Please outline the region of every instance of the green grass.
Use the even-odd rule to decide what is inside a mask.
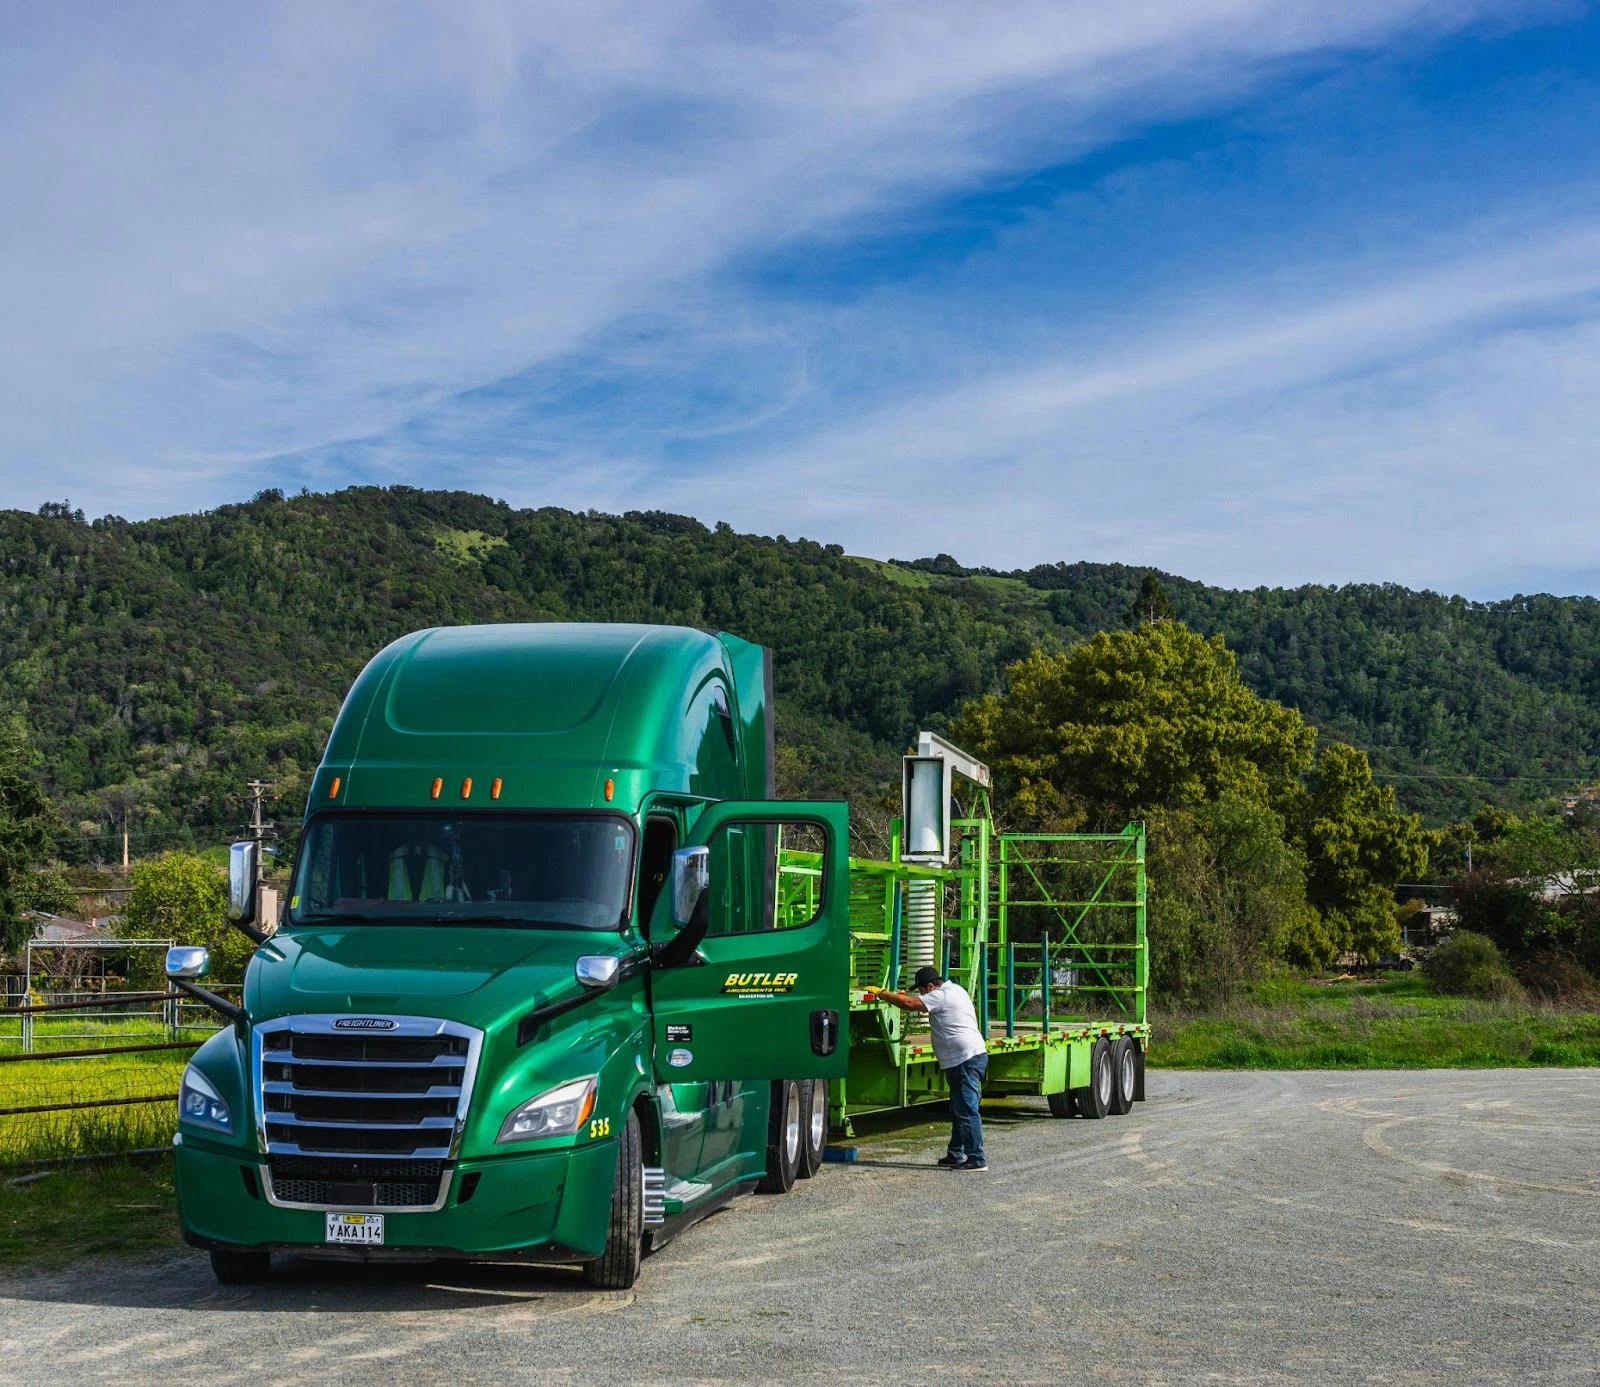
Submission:
[[[991,575],[973,575],[969,578],[934,574],[885,561],[851,555],[847,560],[902,586],[920,589],[938,589],[969,582],[1003,605],[1036,607],[1044,604],[1047,594],[1033,588],[1021,579]]]
[[[504,537],[491,535],[479,530],[443,529],[435,535],[435,546],[438,552],[462,564],[482,560],[497,549],[507,547],[508,542]]]
[[[84,1163],[20,1177],[0,1178],[0,1268],[49,1267],[96,1255],[130,1256],[168,1250],[181,1246],[170,1155]]]
[[[925,589],[933,586],[932,576],[921,570],[904,568],[899,565],[862,556],[846,556],[848,561],[868,569],[891,581],[907,587]]]
[[[25,1162],[160,1146],[169,1142],[175,1127],[175,1101],[120,1106],[0,1116],[0,1168]],[[182,1051],[88,1059],[0,1065],[0,1108],[43,1106],[56,1103],[175,1094],[188,1056]]]
[[[47,1013],[34,1018],[33,1030],[35,1050],[60,1050],[146,1043],[160,1043],[170,1038],[159,1017],[154,1014],[111,1016],[87,1012],[62,1016]],[[0,1017],[0,1054],[15,1054],[21,1051],[22,1020],[18,1016]],[[202,1039],[215,1025],[208,1021],[189,1034]]]
[[[1020,579],[988,575],[975,575],[967,580],[1005,605],[1044,606],[1048,595]]]
[[[1282,980],[1259,988],[1251,1000],[1210,1012],[1152,1012],[1151,1067],[1225,1069],[1433,1068],[1600,1065],[1600,1014],[1527,1002],[1503,1003],[1438,995],[1420,976],[1408,975],[1373,981],[1340,982],[1323,985]]]
[[[0,1063],[0,1109],[98,1100],[176,1094],[183,1067],[192,1051],[176,1050],[58,1060],[43,1059]],[[31,1161],[161,1146],[170,1141],[175,1121],[175,1103],[165,1102],[48,1113],[25,1113],[0,1116],[0,1169]],[[46,1016],[35,1019],[35,1046],[42,1051],[168,1041],[169,1035],[155,1018],[98,1019],[81,1017],[57,1018]],[[0,1055],[18,1055],[18,1019],[10,1018],[0,1024]],[[203,1040],[206,1030],[185,1032],[186,1039]]]

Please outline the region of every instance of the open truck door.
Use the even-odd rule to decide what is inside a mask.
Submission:
[[[657,1068],[670,1081],[839,1078],[846,1074],[850,964],[847,806],[842,803],[726,801],[706,806],[674,860],[673,874],[652,921],[652,1010]]]

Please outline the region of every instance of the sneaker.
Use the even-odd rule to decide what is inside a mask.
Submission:
[[[958,1156],[953,1156],[948,1154],[938,1159],[936,1163],[938,1166],[946,1168],[959,1168],[964,1164],[965,1158]]]
[[[988,1167],[985,1159],[974,1157],[969,1157],[953,1168],[963,1171],[985,1171]]]

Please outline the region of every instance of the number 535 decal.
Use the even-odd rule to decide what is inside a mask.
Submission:
[[[590,1121],[588,1129],[588,1134],[591,1139],[609,1136],[611,1126],[609,1118],[600,1118]]]

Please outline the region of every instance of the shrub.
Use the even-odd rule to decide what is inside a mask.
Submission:
[[[1520,981],[1532,992],[1551,1001],[1568,1005],[1591,1005],[1600,1000],[1600,984],[1589,970],[1569,955],[1556,950],[1545,950],[1533,955],[1517,971]]]
[[[1539,1042],[1532,1047],[1529,1057],[1531,1063],[1535,1065],[1560,1066],[1585,1066],[1595,1062],[1596,1056],[1593,1050],[1585,1050],[1574,1044],[1566,1042]]]
[[[1521,992],[1520,986],[1510,972],[1494,943],[1488,937],[1468,931],[1458,931],[1432,951],[1423,966],[1424,973],[1439,991],[1457,995],[1508,1000],[1515,999]]]
[[[1252,1039],[1235,1039],[1227,1042],[1216,1052],[1211,1062],[1214,1067],[1239,1068],[1254,1068],[1283,1067],[1284,1057],[1276,1048]]]
[[[170,939],[179,944],[205,945],[212,951],[212,980],[229,983],[239,979],[254,947],[244,935],[232,929],[226,921],[227,885],[220,871],[197,854],[171,850],[134,866],[124,922],[119,932],[126,938]],[[145,976],[132,980],[147,986],[159,980],[159,963],[153,960],[144,965]]]
[[[63,874],[53,869],[35,869],[21,873],[16,879],[14,890],[15,902],[19,909],[36,911],[54,915],[69,915],[78,908],[78,893]]]

